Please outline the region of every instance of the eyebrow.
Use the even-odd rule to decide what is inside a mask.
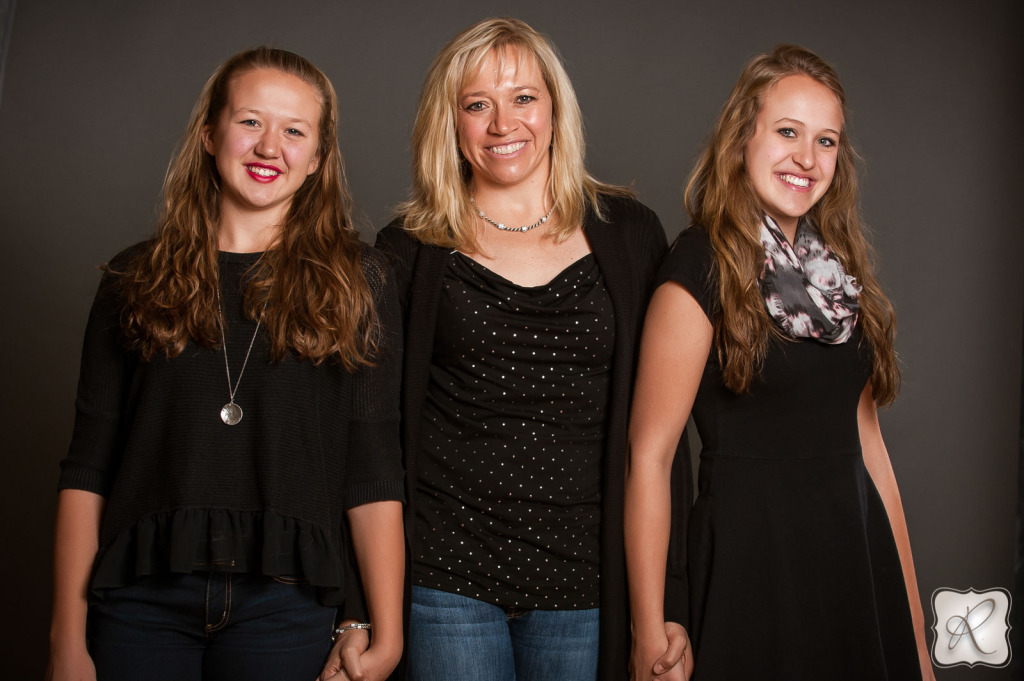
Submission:
[[[477,91],[461,93],[459,99],[470,97],[487,96],[488,92],[489,91],[479,90]],[[526,90],[531,90],[540,91],[539,87],[532,85],[517,85],[512,88],[512,92],[520,92]]]
[[[263,111],[252,108],[242,107],[234,111],[234,115],[238,115],[246,113],[261,115],[265,115]],[[310,127],[316,127],[309,121],[300,117],[294,117],[286,120],[289,123],[302,123]]]
[[[776,125],[780,123],[787,122],[797,124],[806,128],[807,127],[804,122],[797,119],[792,119],[787,117],[783,117],[775,121],[774,124]],[[825,132],[831,133],[837,135],[842,135],[841,131],[837,131],[831,128],[825,128],[820,131]]]

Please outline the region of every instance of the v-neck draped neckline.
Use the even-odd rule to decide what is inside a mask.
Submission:
[[[466,261],[473,267],[491,277],[499,280],[506,285],[522,291],[541,291],[557,285],[566,279],[574,269],[594,259],[594,252],[589,252],[572,262],[551,278],[548,282],[534,286],[520,284],[509,279],[468,255],[456,250],[452,252],[461,259]]]

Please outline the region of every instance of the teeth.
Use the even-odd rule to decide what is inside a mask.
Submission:
[[[494,153],[501,155],[511,154],[517,152],[525,146],[526,142],[513,143],[513,144],[491,147],[490,150]]]
[[[253,166],[247,166],[247,169],[251,172],[262,177],[274,177],[279,175],[279,172],[268,168]]]
[[[811,181],[807,178],[801,178],[794,175],[787,174],[783,174],[779,177],[784,181],[790,184],[801,187],[808,187]]]

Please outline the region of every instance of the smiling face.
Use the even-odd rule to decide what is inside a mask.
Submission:
[[[295,194],[308,176],[318,168],[318,132],[321,104],[315,89],[298,77],[273,69],[257,69],[242,73],[231,80],[226,104],[213,123],[203,127],[203,147],[214,159],[220,178],[222,220],[238,216],[266,215],[268,225],[281,225]]]
[[[838,98],[828,88],[806,75],[793,75],[781,79],[764,96],[762,106],[757,118],[755,133],[743,152],[745,168],[764,211],[777,222],[785,234],[792,240],[799,218],[806,214],[826,192],[834,176],[843,124],[842,108]]]
[[[500,60],[496,51],[490,52],[477,71],[460,91],[458,99],[457,125],[459,148],[471,167],[475,186],[506,187],[523,183],[537,183],[542,187],[546,186],[550,165],[550,150],[552,139],[552,99],[534,55],[510,47],[505,49]]]

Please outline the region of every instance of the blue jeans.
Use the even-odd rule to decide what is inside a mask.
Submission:
[[[599,623],[599,610],[530,610],[508,609],[463,596],[414,585],[412,593],[410,631],[408,646],[408,681],[594,681],[597,673]]]
[[[142,577],[130,586],[107,590],[105,599],[89,607],[89,649],[96,665],[98,681],[281,681],[313,681],[320,672],[328,652],[336,608],[320,605],[315,588],[293,579],[215,572],[177,575]]]

